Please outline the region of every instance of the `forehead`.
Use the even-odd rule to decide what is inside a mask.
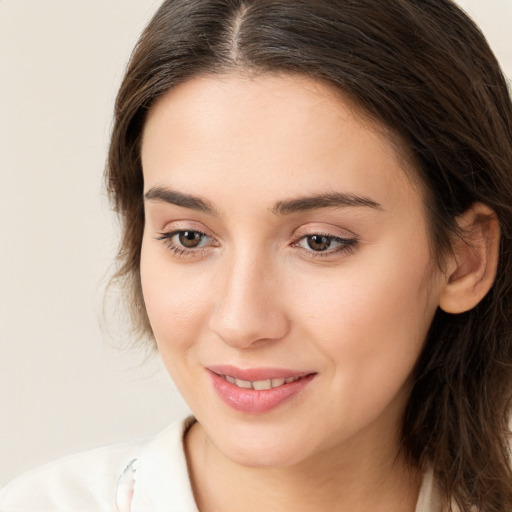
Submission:
[[[362,195],[375,194],[382,201],[393,202],[399,200],[400,195],[413,193],[411,185],[405,177],[404,163],[391,139],[381,125],[361,115],[360,111],[326,84],[304,76],[267,74],[251,77],[238,74],[198,76],[174,88],[155,103],[150,112],[144,129],[142,151],[145,188],[171,180],[174,186],[189,192],[204,184],[207,190],[221,182],[227,188],[245,196],[266,194],[270,202],[306,192],[346,191]]]

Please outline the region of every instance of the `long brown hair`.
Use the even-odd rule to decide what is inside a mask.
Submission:
[[[136,334],[152,336],[141,293],[139,259],[144,221],[142,198],[143,182],[140,155],[141,135],[147,113],[155,100],[176,85],[199,74],[225,73],[235,69],[260,73],[268,72],[301,73],[332,85],[403,142],[414,161],[414,169],[423,185],[433,253],[440,266],[456,228],[455,218],[478,200],[490,206],[497,214],[502,232],[499,266],[495,283],[488,295],[472,310],[455,316],[438,310],[414,372],[414,385],[403,420],[402,451],[413,465],[433,466],[446,503],[453,496],[464,512],[474,505],[484,512],[512,511],[512,486],[508,442],[512,389],[512,110],[510,94],[500,67],[477,26],[451,0],[166,0],[142,34],[134,51],[118,96],[106,175],[108,190],[123,225],[116,279],[127,285]]]

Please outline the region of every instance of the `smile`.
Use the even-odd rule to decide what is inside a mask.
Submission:
[[[232,384],[240,388],[246,389],[261,390],[266,390],[282,386],[296,381],[303,377],[278,378],[274,379],[258,380],[254,381],[238,379],[232,376],[228,375],[220,375],[223,379]]]
[[[226,365],[220,365],[213,367],[208,367],[209,374],[213,388],[219,398],[231,408],[243,413],[255,415],[265,413],[294,398],[299,401],[313,379],[317,376],[316,372],[309,372],[271,368],[241,369]]]

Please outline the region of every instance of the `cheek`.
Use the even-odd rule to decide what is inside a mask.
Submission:
[[[316,347],[331,361],[333,385],[347,393],[346,400],[353,401],[355,410],[361,404],[372,400],[383,403],[396,393],[407,380],[419,356],[437,305],[428,277],[430,272],[430,261],[427,253],[420,251],[413,257],[406,251],[403,258],[397,258],[401,251],[382,250],[373,252],[371,260],[362,257],[341,271],[339,276],[332,275],[314,286],[299,280],[296,296],[301,288],[310,290],[309,294],[302,294],[301,300],[296,302],[297,317],[302,318],[302,338],[315,340]]]
[[[159,350],[164,358],[166,353],[186,349],[191,346],[198,336],[198,332],[204,325],[207,308],[209,284],[201,275],[193,271],[192,267],[172,265],[166,258],[162,258],[161,252],[152,248],[147,248],[143,245],[141,256],[141,280],[144,299],[147,312]]]
[[[290,298],[296,297],[296,309],[301,310],[298,316],[325,334],[326,340],[340,336],[342,340],[355,335],[365,337],[361,341],[363,346],[375,344],[374,335],[386,342],[386,335],[391,343],[406,338],[416,338],[427,329],[436,306],[426,278],[426,266],[417,263],[400,265],[394,260],[388,265],[380,258],[381,265],[373,267],[363,264],[353,266],[339,275],[335,272],[321,280],[311,283],[301,277],[296,278],[296,289],[290,294]],[[372,332],[371,338],[366,337]]]

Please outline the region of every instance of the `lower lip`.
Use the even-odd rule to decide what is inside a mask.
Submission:
[[[303,377],[296,381],[266,390],[256,390],[240,388],[235,385],[230,383],[220,376],[212,372],[209,372],[211,377],[214,389],[222,400],[233,409],[250,414],[260,414],[275,408],[292,397],[300,394],[316,375],[312,374]]]

